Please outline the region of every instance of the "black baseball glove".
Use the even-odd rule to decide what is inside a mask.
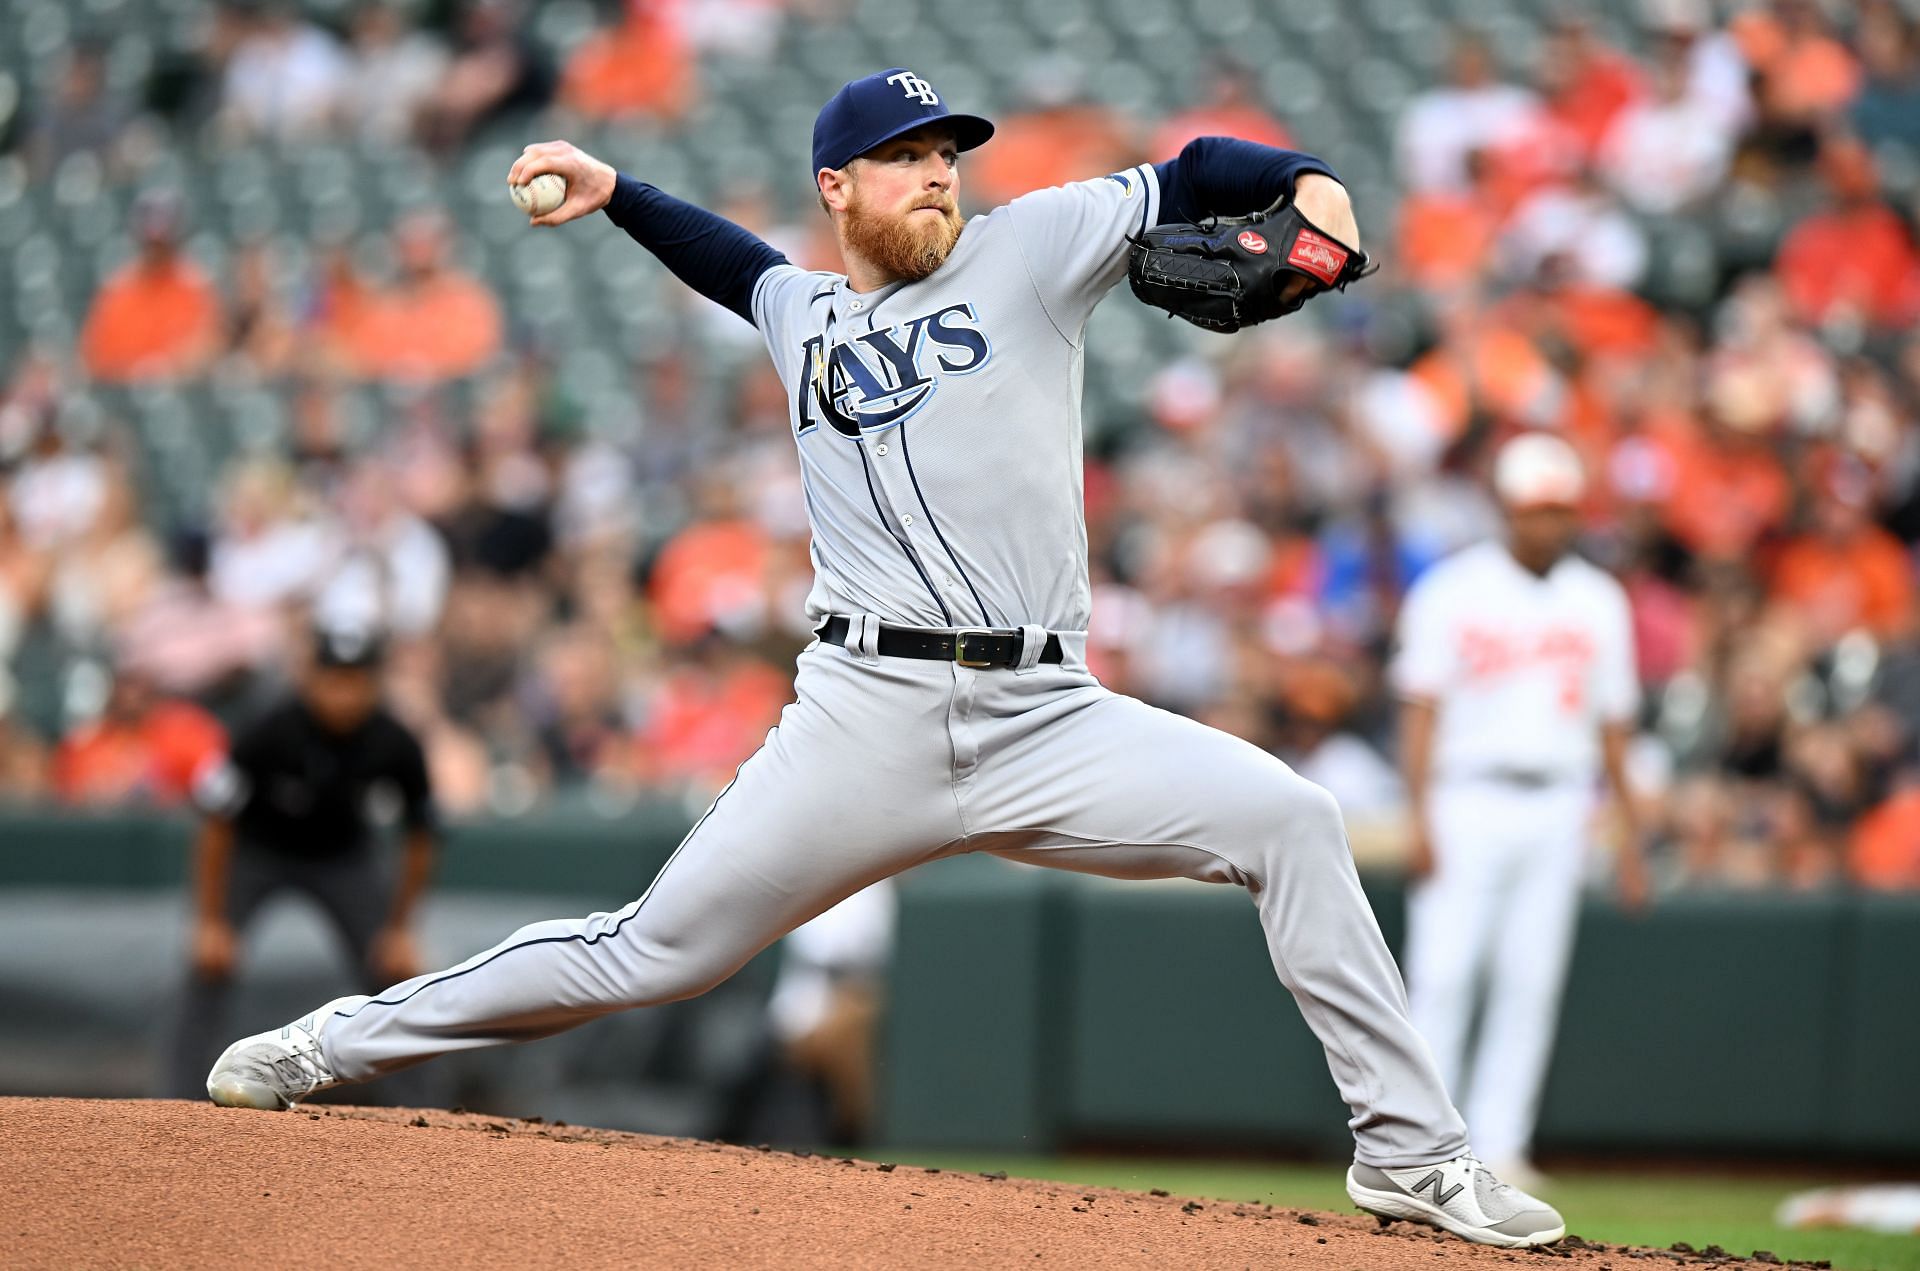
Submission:
[[[1248,217],[1210,219],[1200,224],[1170,224],[1151,228],[1132,238],[1128,274],[1132,290],[1140,300],[1205,329],[1227,333],[1291,313],[1316,296],[1366,276],[1376,269],[1365,252],[1340,242],[1308,221],[1289,198],[1264,213]]]

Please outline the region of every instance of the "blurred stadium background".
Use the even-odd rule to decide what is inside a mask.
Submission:
[[[1120,296],[1099,310],[1087,348],[1087,502],[1097,598],[1091,657],[1108,684],[1256,740],[1338,793],[1390,933],[1403,810],[1381,670],[1398,596],[1427,563],[1497,528],[1482,477],[1490,448],[1523,427],[1562,431],[1595,473],[1584,548],[1629,587],[1646,704],[1635,772],[1659,809],[1656,909],[1637,923],[1591,902],[1541,1131],[1543,1152],[1861,1162],[1920,1158],[1913,971],[1920,953],[1920,687],[1915,542],[1920,536],[1920,36],[1912,3],[1678,0],[1192,0],[372,0],[0,0],[0,1019],[0,1090],[149,1094],[166,999],[180,978],[191,777],[294,672],[311,621],[377,621],[395,634],[387,692],[424,741],[452,840],[426,922],[430,961],[459,957],[557,904],[616,905],[633,893],[786,702],[809,567],[784,394],[745,324],[686,291],[607,222],[532,233],[506,201],[503,174],[523,143],[558,136],[754,228],[803,264],[837,267],[805,173],[813,113],[845,78],[904,62],[1002,130],[966,167],[963,202],[980,211],[1024,190],[1172,155],[1189,136],[1221,131],[1315,151],[1343,174],[1384,274],[1308,315],[1228,341],[1200,335]],[[883,984],[876,1065],[830,1086],[860,1105],[837,1125],[791,1085],[770,959],[719,996],[448,1070],[430,1096],[672,1132],[740,1135],[771,1120],[791,1134],[1043,1151],[1089,1143],[1326,1152],[1339,1136],[1330,1085],[1263,963],[1246,906],[1184,885],[1126,890],[960,861],[902,886],[900,927],[817,952],[822,976]],[[254,936],[238,1028],[263,1027],[340,976],[313,916],[277,910]]]

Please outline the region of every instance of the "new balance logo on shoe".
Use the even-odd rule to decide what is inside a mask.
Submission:
[[[1456,1184],[1442,1192],[1442,1187],[1444,1180],[1441,1170],[1435,1169],[1414,1184],[1410,1190],[1415,1193],[1431,1184],[1434,1200],[1437,1205],[1444,1206],[1463,1189],[1464,1184]]]

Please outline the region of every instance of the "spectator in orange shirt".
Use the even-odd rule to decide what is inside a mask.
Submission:
[[[1813,529],[1787,543],[1772,569],[1772,600],[1785,612],[1797,618],[1817,645],[1825,647],[1852,631],[1865,629],[1882,640],[1897,640],[1913,633],[1915,612],[1915,564],[1900,540],[1870,520],[1871,475],[1855,460],[1833,462],[1821,480],[1813,511]]]
[[[759,745],[793,695],[786,676],[731,642],[713,636],[701,639],[663,682],[636,737],[636,764],[641,781],[652,783],[685,783],[706,789],[718,789]]]
[[[726,632],[757,631],[765,624],[771,550],[766,534],[753,519],[739,515],[736,496],[723,480],[710,480],[703,490],[701,516],[673,537],[657,556],[648,581],[648,594],[656,624],[663,637],[672,642],[688,642],[715,628]]]
[[[1153,132],[1148,156],[1156,162],[1175,157],[1188,142],[1203,136],[1230,136],[1279,148],[1292,148],[1293,142],[1287,129],[1260,105],[1257,80],[1249,68],[1225,58],[1213,64],[1209,94],[1203,102],[1174,115]]]
[[[329,372],[350,373],[356,370],[353,351],[367,343],[360,332],[373,308],[376,289],[359,271],[349,246],[341,242],[320,248],[314,272],[315,287],[305,315],[316,337],[315,359]]]
[[[1400,205],[1395,261],[1414,285],[1441,292],[1470,282],[1485,272],[1491,247],[1500,225],[1501,212],[1487,185],[1488,160],[1483,151],[1474,150],[1465,159],[1468,187],[1460,190],[1443,186],[1408,192]]]
[[[209,714],[187,701],[161,698],[148,676],[127,666],[116,672],[106,709],[100,718],[73,731],[59,743],[52,760],[52,787],[59,800],[76,805],[102,806],[134,801],[170,806],[185,802],[198,780],[225,755],[225,731]]]
[[[224,330],[219,299],[207,277],[179,250],[180,208],[171,198],[157,197],[143,201],[135,210],[133,227],[140,253],[107,281],[95,296],[80,339],[81,356],[90,374],[112,382],[152,381],[192,376],[206,367],[218,351]]]
[[[1556,426],[1565,403],[1565,381],[1525,333],[1471,297],[1456,296],[1440,309],[1441,339],[1409,368],[1410,375],[1431,394],[1449,443],[1464,436],[1475,415],[1486,413],[1502,420]]]
[[[1661,507],[1662,520],[1674,537],[1692,552],[1711,561],[1738,561],[1746,557],[1764,536],[1783,525],[1793,493],[1785,473],[1767,441],[1769,432],[1778,425],[1785,407],[1771,400],[1766,381],[1744,368],[1724,370],[1710,388],[1704,425],[1684,416],[1649,421],[1648,435],[1669,466]]]
[[[599,30],[580,44],[564,68],[559,96],[565,105],[591,118],[611,120],[640,114],[675,121],[684,114],[693,96],[695,59],[672,7],[657,0],[627,0],[625,18],[617,25]]]
[[[1029,109],[997,123],[994,144],[968,157],[967,185],[983,207],[994,207],[1030,191],[1118,171],[1139,158],[1124,121],[1108,108],[1080,98],[1078,66],[1048,57],[1027,71]],[[1152,156],[1157,160],[1174,157],[1170,154]]]
[[[1910,787],[1898,792],[1870,812],[1855,826],[1849,850],[1849,872],[1856,883],[1865,887],[1887,889],[1920,889],[1920,787]]]
[[[1653,352],[1659,329],[1660,312],[1629,291],[1566,277],[1560,270],[1548,269],[1535,279],[1538,303],[1527,317],[1533,325],[1515,324],[1534,333],[1535,339],[1550,348],[1555,342],[1584,355],[1617,355],[1624,358],[1641,358]]]
[[[1815,324],[1855,317],[1879,328],[1896,329],[1920,317],[1920,255],[1903,220],[1878,197],[1878,177],[1871,157],[1860,143],[1848,139],[1824,147],[1820,163],[1833,197],[1831,206],[1804,219],[1788,234],[1780,249],[1775,267],[1789,298],[1801,319]]]
[[[1644,95],[1643,75],[1633,61],[1598,38],[1586,17],[1569,12],[1558,20],[1544,47],[1540,71],[1540,88],[1545,99],[1546,111],[1567,135],[1575,139],[1587,161],[1594,159],[1601,142],[1621,111]]]
[[[423,212],[411,215],[394,230],[393,240],[399,275],[393,287],[345,305],[342,324],[334,332],[351,372],[369,378],[436,382],[475,373],[502,348],[503,321],[498,302],[481,282],[453,268],[445,259],[449,230],[439,213]]]
[[[1769,8],[1751,10],[1733,19],[1730,30],[1749,66],[1761,77],[1763,108],[1779,122],[1810,125],[1844,110],[1859,92],[1861,71],[1851,52],[1832,33],[1817,0],[1775,0]]]

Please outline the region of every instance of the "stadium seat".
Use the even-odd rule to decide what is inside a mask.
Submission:
[[[16,159],[0,160],[0,250],[11,251],[35,231],[40,221],[37,206],[29,194],[25,164]]]

